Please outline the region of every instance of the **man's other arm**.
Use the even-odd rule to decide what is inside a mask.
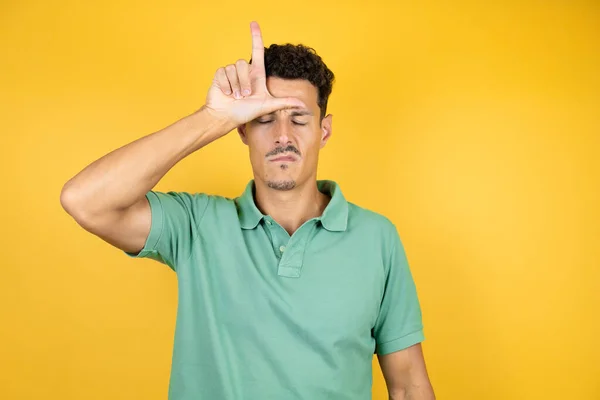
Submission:
[[[379,363],[386,382],[390,400],[435,400],[434,392],[429,379],[422,350],[421,342],[405,349],[384,355],[378,355]]]

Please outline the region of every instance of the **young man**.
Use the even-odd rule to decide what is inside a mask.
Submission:
[[[347,202],[335,181],[316,181],[319,150],[326,145],[332,131],[332,115],[325,114],[334,76],[313,50],[300,45],[273,45],[265,50],[258,24],[251,23],[253,49],[251,62],[242,60],[217,70],[205,104],[196,112],[159,131],[135,141],[98,159],[65,184],[61,196],[62,207],[85,229],[134,257],[148,257],[166,264],[177,273],[179,298],[169,395],[170,400],[297,400],[371,399],[372,355],[376,352],[392,399],[430,400],[434,397],[426,369],[420,342],[424,339],[420,308],[416,290],[396,228],[387,218]],[[177,162],[235,129],[249,149],[254,178],[241,196],[234,199],[200,193],[156,192],[151,189]]]

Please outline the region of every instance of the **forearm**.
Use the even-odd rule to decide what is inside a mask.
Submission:
[[[412,386],[404,390],[400,390],[393,392],[389,392],[389,400],[435,400],[435,396],[431,385],[427,384],[422,386]]]
[[[233,129],[226,121],[215,118],[203,108],[185,117],[161,130],[146,136],[113,151],[90,164],[66,183],[61,194],[61,201],[65,207],[85,218],[92,218],[103,213],[128,208],[144,197],[172,167],[182,159]]]

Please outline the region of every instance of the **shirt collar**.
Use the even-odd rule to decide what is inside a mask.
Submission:
[[[348,204],[336,182],[329,180],[317,180],[317,184],[318,190],[332,197],[321,217],[316,217],[328,231],[345,231],[347,227],[348,213]],[[244,229],[254,229],[265,216],[257,207],[254,200],[254,180],[250,180],[245,189],[242,195],[235,199],[236,204],[241,227]]]

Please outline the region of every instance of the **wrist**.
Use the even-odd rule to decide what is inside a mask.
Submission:
[[[193,113],[197,115],[198,120],[202,126],[213,132],[218,137],[222,136],[228,133],[238,126],[228,118],[223,116],[216,111],[205,104],[199,110]]]
[[[199,148],[227,134],[237,127],[233,122],[221,116],[205,105],[203,105],[200,109],[188,116],[189,124],[190,128],[199,135],[197,139]]]

